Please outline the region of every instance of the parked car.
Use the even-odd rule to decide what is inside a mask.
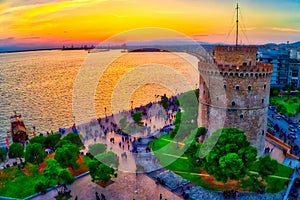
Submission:
[[[297,132],[296,128],[290,125],[289,128],[288,126],[289,131],[293,132]]]
[[[297,139],[297,137],[296,133],[292,132],[290,132],[288,136],[289,139]]]
[[[269,109],[273,111],[275,110],[275,107],[274,106],[270,106],[269,104]]]
[[[299,126],[299,123],[295,122],[297,121],[292,121],[291,126],[292,124],[295,128]]]
[[[277,115],[275,118],[280,120],[281,118],[281,116]]]
[[[273,128],[268,128],[267,130],[270,134],[274,136],[276,132]]]

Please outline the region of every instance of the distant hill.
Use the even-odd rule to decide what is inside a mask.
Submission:
[[[268,43],[260,46],[271,47],[278,46],[283,47],[287,46],[296,47],[300,47],[300,41],[292,43],[289,44],[283,43],[278,44],[274,43]]]
[[[290,46],[299,47],[300,47],[300,41],[290,44]]]

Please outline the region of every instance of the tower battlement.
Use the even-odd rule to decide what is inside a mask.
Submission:
[[[247,54],[246,53],[254,54],[252,53],[256,54],[257,50],[257,47],[255,46],[236,46],[238,47],[234,46],[217,46],[214,48],[214,52],[216,53],[220,53],[223,52],[232,54],[233,53],[238,52]]]
[[[214,59],[217,63],[232,64],[241,65],[246,62],[248,66],[249,65],[256,65],[256,59],[257,47],[253,46],[236,46],[238,47],[230,46],[216,46],[214,50]]]
[[[250,64],[245,62],[241,65],[240,65],[229,63],[225,64],[221,63],[217,63],[214,59],[214,61],[207,61],[209,62],[201,61],[198,64],[198,66],[199,72],[202,73],[214,75],[221,75],[226,76],[224,75],[239,76],[262,76],[271,75],[273,70],[273,65],[268,63],[258,62],[255,63],[255,65],[248,65]]]

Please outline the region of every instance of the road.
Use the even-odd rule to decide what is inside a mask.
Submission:
[[[275,111],[269,109],[268,112],[268,123],[273,125],[271,126],[273,127],[277,124],[279,127],[280,130],[282,127],[282,131],[287,133],[286,134],[288,135],[291,131],[289,131],[288,127],[290,124],[288,123],[282,118],[277,119],[276,116],[280,116],[274,112]],[[297,139],[294,141],[300,148],[300,131],[297,127],[296,130]],[[275,133],[275,136],[280,139],[283,140],[283,137],[279,138],[280,131],[279,131]],[[289,140],[287,139],[286,143],[288,143]],[[300,154],[297,154],[298,157]],[[273,119],[272,117],[273,115]]]

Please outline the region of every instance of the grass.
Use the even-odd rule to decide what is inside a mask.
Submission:
[[[168,134],[150,142],[150,145],[156,157],[160,160],[160,164],[162,164],[167,169],[172,171],[195,184],[203,187],[210,190],[219,190],[226,186],[226,184],[223,185],[218,183],[216,184],[214,179],[211,177],[200,177],[201,168],[196,168],[190,165],[188,160],[185,154],[182,154],[178,159],[174,159],[174,155],[178,155],[176,151],[178,149],[178,145],[175,141],[174,143]],[[276,193],[282,190],[285,186],[286,179],[280,177],[289,177],[289,174],[293,172],[293,169],[279,163],[278,165],[278,169],[273,176],[266,177],[262,183],[258,182],[254,188],[253,183],[253,179],[249,178],[249,177],[237,182],[236,187],[243,190],[256,192],[259,185],[266,185],[266,191],[272,193]],[[258,162],[255,162],[250,171],[258,172]],[[273,177],[277,175],[278,177]]]
[[[167,169],[173,171],[177,174],[186,179],[194,183],[194,184],[199,185],[207,189],[214,190],[218,189],[216,188],[211,186],[206,182],[204,182],[198,174],[200,173],[200,168],[196,168],[191,166],[188,161],[185,154],[182,155],[177,159],[170,155],[168,154],[173,154],[177,155],[179,154],[173,153],[171,153],[175,151],[179,148],[176,142],[171,142],[172,140],[168,134],[150,142],[150,145],[152,148],[156,157],[160,160],[160,164],[162,164]],[[171,163],[165,166],[166,163]],[[167,145],[169,145],[168,148],[167,147],[166,149]],[[154,147],[153,145],[154,142]]]
[[[291,96],[293,97],[270,97],[270,104],[275,105],[280,112],[284,114],[286,114],[290,116],[295,116],[300,113],[298,111],[300,104],[300,98],[296,96]]]
[[[16,166],[3,170],[3,171],[0,178],[2,183],[4,176],[8,176],[4,181],[2,186],[0,189],[0,196],[4,196],[16,198],[24,198],[31,195],[35,193],[34,188],[35,183],[42,177],[42,174],[37,171],[34,172],[33,169],[31,174],[27,175],[23,172],[27,170],[28,169],[19,170]],[[30,167],[30,164],[25,167]]]
[[[282,191],[285,186],[285,183],[288,181],[284,179],[274,178],[276,177],[272,177],[268,176],[270,177],[266,177],[266,179],[265,179],[267,183],[266,191],[270,193],[276,193]]]
[[[285,177],[289,177],[290,174],[293,173],[293,169],[280,163],[278,163],[278,169],[274,174],[274,176]],[[258,172],[258,161],[257,161],[254,163],[253,164],[250,170],[256,172]]]
[[[36,193],[35,192],[34,189],[36,182],[40,180],[43,176],[42,172],[45,167],[44,165],[46,161],[46,158],[43,163],[41,163],[39,168],[35,165],[27,163],[24,169],[19,170],[17,166],[8,168],[4,170],[0,170],[0,196],[3,196],[22,199]],[[80,156],[77,161],[79,164],[79,169],[70,170],[73,175],[76,176],[85,172],[88,171],[86,162],[91,158]],[[51,182],[50,185],[54,186],[57,182]],[[48,159],[54,156],[49,154]]]

